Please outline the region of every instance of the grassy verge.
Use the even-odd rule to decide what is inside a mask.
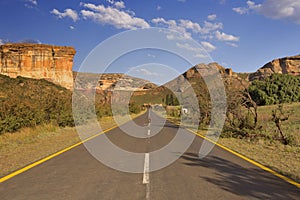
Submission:
[[[280,136],[274,122],[272,122],[272,110],[276,109],[277,105],[269,106],[262,106],[258,108],[258,113],[259,123],[262,128],[259,134],[269,136],[265,138],[258,138],[251,140],[246,138],[242,139],[238,138],[219,138],[218,143],[219,143],[241,154],[266,166],[290,178],[300,182],[300,103],[294,103],[290,104],[284,104],[284,110],[290,114],[289,120],[282,123],[282,128],[284,133],[288,136],[292,136],[294,139],[294,145],[284,145],[278,141],[271,138]],[[170,120],[176,123],[180,123],[180,119],[172,117],[166,117]],[[207,132],[203,130],[199,130],[199,133],[204,135]]]
[[[49,125],[44,125],[34,128],[24,128],[14,133],[5,133],[0,136],[0,176],[3,176],[22,167],[42,158],[48,155],[73,144],[79,141],[75,128],[58,128],[57,126]]]
[[[289,104],[284,104],[283,106],[283,110],[288,116],[289,114],[289,119],[286,121],[282,122],[282,129],[286,137],[291,138],[292,138],[293,142],[292,142],[294,146],[300,146],[300,103],[293,103]],[[262,106],[258,107],[258,121],[260,126],[262,126],[262,134],[272,137],[272,136],[279,137],[279,132],[275,125],[275,124],[272,120],[272,111],[277,108],[276,104],[271,106]]]
[[[220,138],[218,142],[223,145],[252,159],[278,172],[299,182],[300,182],[300,103],[293,103],[289,104],[284,104],[284,111],[289,114],[289,120],[282,122],[282,129],[286,137],[293,137],[293,145],[284,145],[274,138],[279,138],[279,133],[272,119],[272,111],[278,107],[276,105],[266,106],[260,106],[258,109],[258,119],[259,125],[263,129],[256,131],[260,134],[268,137],[262,138],[257,138],[253,140],[246,139],[228,138]]]
[[[219,143],[233,150],[266,166],[278,172],[299,182],[300,182],[300,149],[299,147],[284,145],[278,142],[272,143],[266,141],[260,140],[256,142],[251,142],[246,140],[234,138],[220,138],[218,142]]]
[[[80,139],[77,133],[75,128],[65,127],[67,128],[60,128],[56,126],[50,125],[43,125],[33,128],[23,128],[17,132],[13,133],[5,133],[0,136],[0,177],[4,176],[33,162],[43,158],[56,152],[60,150],[70,146],[80,141]],[[105,130],[116,125],[116,124],[112,117],[103,117],[100,122],[102,130]],[[131,117],[137,116],[136,113],[135,115],[131,115]],[[122,121],[125,122],[126,118]]]

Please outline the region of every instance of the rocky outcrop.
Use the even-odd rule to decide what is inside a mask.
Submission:
[[[13,78],[20,76],[37,79],[45,79],[54,83],[62,86],[69,89],[73,88],[73,76],[72,72],[73,58],[76,52],[73,47],[57,46],[41,44],[6,44],[0,46],[0,74],[3,74]]]
[[[99,91],[112,91],[116,90],[121,91],[142,91],[152,89],[157,87],[156,85],[146,80],[134,77],[124,74],[113,73],[99,74],[86,73],[78,72],[74,72],[75,82],[77,90],[78,89],[90,89],[94,88]]]
[[[215,62],[207,64],[199,64],[191,68],[186,72],[183,75],[184,77],[189,79],[190,78],[194,77],[200,78],[198,77],[212,75],[218,73],[223,77],[230,77],[234,76],[234,77],[238,76],[233,72],[231,68],[225,68],[217,63]]]
[[[278,59],[276,59],[266,64],[261,68],[254,73],[253,73],[249,75],[249,80],[252,81],[257,79],[261,80],[275,73],[283,74],[287,74],[295,76],[300,76],[300,55],[296,55],[298,56],[287,57]]]

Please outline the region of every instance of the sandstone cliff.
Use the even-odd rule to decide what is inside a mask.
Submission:
[[[0,74],[3,74],[13,78],[20,76],[31,78],[40,79],[45,79],[54,83],[62,86],[69,89],[73,88],[73,76],[72,72],[73,58],[76,52],[74,48],[72,47],[57,46],[41,44],[6,44],[0,46]]]
[[[300,76],[300,55],[296,55],[298,56],[285,57],[285,58],[276,59],[266,64],[261,68],[254,73],[250,74],[249,76],[249,80],[251,81],[257,79],[264,79],[264,78],[269,76],[274,73],[287,74],[289,74],[295,76]]]

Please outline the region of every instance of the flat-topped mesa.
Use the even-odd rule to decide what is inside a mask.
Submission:
[[[73,58],[76,52],[73,47],[60,46],[56,46],[43,44],[26,44],[8,43],[10,44],[0,45],[0,74],[6,75],[13,78],[20,76],[37,79],[45,79],[54,83],[62,86],[69,89],[73,89],[73,75],[72,70],[73,62]]]

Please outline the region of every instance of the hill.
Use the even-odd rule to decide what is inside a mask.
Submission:
[[[23,127],[29,127],[41,124],[52,123],[58,126],[71,126],[74,124],[72,114],[72,92],[61,86],[56,85],[53,83],[43,79],[33,79],[22,77],[11,78],[4,75],[0,75],[0,105],[1,103],[0,112],[0,133],[7,132],[13,132]]]

